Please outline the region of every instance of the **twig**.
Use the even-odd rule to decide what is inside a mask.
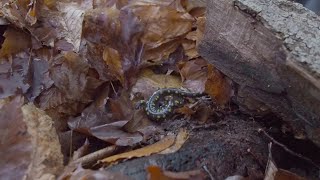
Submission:
[[[202,166],[204,170],[208,173],[211,180],[215,180],[215,179],[208,169],[206,165],[204,165]]]
[[[291,154],[304,160],[310,163],[320,169],[320,166],[315,163],[310,159],[304,156],[293,151],[288,148],[283,144],[279,142],[272,137],[264,130],[260,128],[258,130],[259,134],[261,132],[263,132],[264,135],[268,137],[271,141],[281,147],[286,151]]]
[[[109,146],[107,147],[92,153],[82,157],[72,162],[73,163],[77,164],[81,163],[84,166],[86,166],[94,163],[101,159],[111,155],[114,151],[116,148],[116,146],[114,144],[113,146]]]

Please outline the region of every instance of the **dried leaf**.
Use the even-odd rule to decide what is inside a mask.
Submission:
[[[227,103],[230,99],[233,94],[233,91],[231,86],[231,82],[226,79],[221,72],[220,72],[211,65],[208,65],[208,78],[205,85],[205,92],[215,99],[220,105],[223,105]]]
[[[183,83],[183,87],[184,87],[192,91],[193,92],[204,92],[205,88],[205,84],[207,79],[207,69],[206,69],[208,64],[204,59],[200,58],[192,60],[185,62],[183,62],[179,64],[180,73],[182,78]]]
[[[30,7],[28,12],[25,18],[28,23],[32,26],[33,25],[37,22],[37,15],[36,4],[37,4],[35,0],[33,2],[32,0],[29,4]]]
[[[167,88],[171,87],[173,88],[177,88],[181,87],[181,81],[179,77],[171,75],[157,74],[149,70],[145,69],[140,74],[136,83],[132,88],[132,94],[139,94],[146,98],[148,97],[155,91],[159,88]]]
[[[108,104],[113,115],[113,119],[116,120],[128,120],[132,119],[133,115],[133,108],[134,108],[132,103],[127,92],[123,91],[122,91],[121,95],[118,97],[110,99],[109,104]]]
[[[186,55],[187,55],[189,60],[192,59],[199,57],[199,55],[196,48],[196,42],[194,41],[189,40],[185,40],[182,44],[184,50]]]
[[[95,74],[91,74],[90,71],[89,66],[86,61],[85,61],[76,54],[72,52],[65,53],[65,55],[54,60],[50,68],[50,73],[51,77],[54,82],[54,86],[47,90],[42,93],[40,97],[40,104],[41,108],[46,109],[55,109],[55,111],[62,112],[69,115],[75,115],[75,113],[80,113],[84,106],[89,102],[93,101],[94,96],[97,89],[103,82],[95,77]]]
[[[99,162],[107,164],[111,163],[124,159],[130,159],[136,157],[141,157],[148,156],[152,154],[157,153],[169,147],[173,144],[175,140],[175,136],[173,135],[169,135],[167,136],[158,142],[154,144],[138,149],[128,152],[115,155],[104,159]]]
[[[92,106],[91,106],[87,108],[80,114],[82,115],[75,118],[72,118],[68,120],[68,124],[70,129],[86,134],[90,134],[89,131],[90,128],[113,122],[112,118],[112,114],[101,109],[98,109]]]
[[[78,52],[80,45],[82,30],[83,15],[85,11],[92,8],[92,1],[88,0],[79,2],[52,2],[47,0],[43,3],[32,1],[31,9],[27,1],[14,1],[11,6],[4,6],[7,7],[3,9],[4,16],[8,19],[14,24],[19,27],[28,29],[31,34],[37,39],[42,42],[46,45],[53,47],[54,46],[54,42],[64,38],[68,42],[73,45],[73,51]],[[1,4],[1,8],[2,6],[5,4]]]
[[[146,24],[145,32],[142,38],[142,42],[147,46],[147,49],[158,47],[162,44],[172,40],[172,39],[177,38],[184,34],[185,34],[191,30],[192,24],[195,20],[188,13],[184,12],[180,12],[175,9],[171,7],[160,5],[162,4],[151,3],[147,3],[143,4],[138,1],[136,1],[125,8],[131,8],[133,12],[136,16],[140,17],[141,21]]]
[[[23,98],[18,96],[9,102],[5,102],[4,100],[0,100],[1,107],[0,112],[0,135],[1,139],[0,148],[0,154],[2,158],[0,162],[0,173],[2,179],[21,179],[24,177],[29,165],[31,161],[32,149],[30,136],[27,132],[27,127],[25,123],[22,116],[21,107],[23,103]]]
[[[12,63],[6,61],[1,63],[0,66],[0,98],[5,98],[10,96],[22,94],[26,93],[30,86],[28,82],[29,82],[28,71],[29,73],[29,57],[25,57],[19,58],[20,57],[15,57],[12,61]]]
[[[198,47],[203,37],[205,28],[205,24],[206,18],[204,17],[199,17],[198,19],[197,17],[197,21],[196,25],[197,23],[196,38],[196,47]]]
[[[264,180],[306,180],[306,178],[302,177],[299,176],[291,172],[281,169],[278,168],[275,163],[272,156],[272,143],[269,143],[269,153],[267,165],[265,173],[265,177]]]
[[[23,106],[22,109],[24,120],[28,127],[28,132],[32,137],[32,145],[33,147],[32,160],[28,170],[28,176],[31,179],[38,179],[53,178],[60,173],[63,168],[63,156],[61,152],[61,149],[58,136],[56,132],[55,128],[53,124],[53,120],[43,111],[38,108],[31,103]]]
[[[121,58],[120,55],[117,50],[110,48],[105,48],[103,52],[103,59],[105,62],[107,66],[107,71],[111,71],[109,72],[114,76],[123,84],[124,84],[124,72],[122,66]]]
[[[34,59],[31,63],[31,74],[32,82],[30,87],[26,95],[27,96],[29,101],[33,101],[39,96],[42,91],[46,90],[52,86],[54,82],[52,80],[49,76],[49,65],[47,61],[43,60]]]
[[[118,121],[116,122],[99,126],[90,128],[90,133],[97,138],[116,145],[121,146],[131,146],[143,140],[143,138],[140,133],[128,133],[123,131],[122,128],[127,122],[128,121]]]
[[[187,130],[182,128],[183,129],[180,129],[175,141],[175,142],[172,146],[167,149],[164,149],[166,150],[160,152],[159,154],[168,154],[177,152],[182,146],[186,141],[187,140],[189,135],[188,134]]]
[[[2,45],[2,47],[0,51],[0,61],[1,63],[1,58],[7,57],[11,55],[15,54],[21,51],[26,50],[30,47],[31,43],[31,39],[29,35],[19,30],[11,28],[9,28],[5,31],[4,35],[5,39]]]
[[[175,110],[175,112],[180,113],[178,114],[183,114],[186,119],[190,119],[191,116],[197,112],[195,111],[191,108],[190,107],[185,105],[185,106],[182,107]]]

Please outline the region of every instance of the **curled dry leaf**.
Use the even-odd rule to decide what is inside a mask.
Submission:
[[[101,163],[108,164],[113,163],[120,160],[125,159],[130,159],[136,157],[141,157],[148,156],[152,154],[157,153],[169,147],[173,144],[175,140],[175,136],[173,135],[168,135],[158,142],[154,144],[138,149],[132,151],[119,154],[112,156],[111,156],[100,161]]]
[[[148,168],[147,166],[148,176],[148,180],[202,180],[206,179],[206,177],[204,173],[200,170],[187,171],[183,172],[177,172],[165,171],[160,168],[161,167],[155,166],[149,166]]]
[[[159,154],[168,154],[177,152],[183,145],[186,141],[187,140],[189,135],[188,134],[187,130],[182,128],[183,129],[180,129],[175,140],[175,143],[170,147],[160,152]]]
[[[21,108],[24,99],[18,96],[11,101],[0,100],[0,135],[1,139],[0,148],[0,154],[1,158],[0,165],[0,173],[2,179],[22,179],[25,175],[28,168],[29,163],[31,162],[32,148],[30,136],[27,132],[27,127],[23,119]]]
[[[54,126],[53,121],[46,113],[30,103],[22,107],[23,117],[24,122],[26,123],[28,128],[28,132],[31,136],[33,151],[32,156],[32,160],[28,170],[28,176],[31,179],[38,179],[53,178],[58,175],[63,168],[63,156],[61,152],[61,147],[59,141],[59,139]]]

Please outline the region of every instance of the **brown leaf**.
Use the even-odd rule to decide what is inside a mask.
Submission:
[[[54,46],[54,42],[60,39],[63,39],[73,45],[73,50],[77,53],[79,49],[82,31],[82,27],[83,15],[85,11],[92,8],[92,1],[88,0],[79,2],[53,2],[46,0],[48,1],[36,1],[32,1],[31,5],[30,7],[29,1],[14,1],[11,6],[4,6],[7,7],[3,9],[3,13],[6,18],[14,24],[19,27],[28,29],[31,34],[37,39],[45,44],[45,45],[53,47]],[[1,7],[4,5],[2,2]]]
[[[103,79],[119,79],[124,87],[128,88],[131,83],[134,82],[141,60],[142,48],[138,39],[141,29],[140,20],[129,12],[123,10],[119,11],[115,6],[108,8],[101,8],[86,12],[83,30],[84,38],[89,42],[87,57],[92,65]],[[115,67],[110,74],[108,65],[112,65],[110,68]],[[110,57],[105,55],[109,55],[112,53]],[[115,57],[117,59],[111,59]]]
[[[139,94],[146,99],[148,97],[155,91],[159,88],[170,88],[168,87],[176,88],[180,88],[181,86],[181,81],[179,77],[172,75],[156,74],[150,70],[146,69],[145,69],[140,74],[136,83],[132,88],[132,94]]]
[[[132,102],[129,98],[129,94],[125,91],[123,90],[120,95],[121,96],[110,99],[108,106],[109,107],[112,114],[114,120],[128,120],[132,119],[133,115],[133,106]]]
[[[26,93],[30,86],[28,82],[29,82],[28,71],[29,73],[29,57],[14,57],[14,58],[11,63],[6,61],[0,64],[0,98],[5,98],[10,96],[22,94]]]
[[[29,4],[30,7],[25,19],[26,19],[26,20],[31,26],[35,24],[37,21],[37,16],[36,3],[37,5],[36,1],[31,1]]]
[[[26,172],[31,161],[32,148],[30,136],[27,132],[27,127],[25,123],[22,116],[21,107],[23,103],[23,98],[18,96],[9,102],[5,102],[4,100],[0,100],[0,134],[1,138],[0,149],[0,154],[2,158],[0,162],[0,170],[1,178],[6,179],[22,179]]]
[[[197,112],[195,111],[190,107],[188,106],[184,106],[182,107],[177,109],[174,111],[180,114],[183,114],[184,115],[186,119],[190,119],[191,116]]]
[[[196,23],[197,27],[196,34],[196,47],[198,47],[203,37],[205,28],[205,19],[206,21],[205,17],[199,17],[198,19],[197,17],[197,21]]]
[[[113,122],[112,118],[112,114],[101,109],[98,109],[92,106],[91,106],[87,108],[81,113],[81,116],[77,116],[79,117],[69,119],[68,122],[69,128],[78,132],[89,134],[90,128],[94,127]]]
[[[26,123],[28,127],[28,132],[31,136],[33,150],[32,155],[32,160],[28,170],[28,177],[31,179],[48,179],[53,178],[58,175],[63,168],[63,156],[61,152],[61,148],[58,136],[55,129],[53,120],[43,111],[39,109],[31,103],[22,107],[23,119]]]
[[[178,66],[180,70],[181,77],[183,82],[183,87],[184,87],[192,91],[193,92],[204,92],[205,88],[205,84],[207,79],[207,69],[206,69],[208,64],[207,63],[204,59],[200,58],[192,60],[185,62],[181,62]]]
[[[31,71],[30,75],[32,79],[30,88],[26,94],[26,97],[27,95],[29,101],[33,101],[39,96],[42,91],[46,90],[52,86],[54,82],[52,80],[49,76],[49,65],[47,61],[40,59],[42,60],[35,60],[35,59],[31,61]]]
[[[186,57],[187,55],[189,60],[192,59],[199,57],[199,55],[196,48],[196,42],[191,40],[187,40],[183,41],[182,45],[186,55]],[[193,37],[188,37],[191,38]]]
[[[130,159],[134,157],[141,157],[148,156],[154,153],[157,153],[169,147],[173,144],[175,140],[175,136],[173,135],[169,135],[167,136],[158,142],[154,144],[138,149],[132,151],[111,156],[100,161],[102,163],[108,164],[111,163],[124,159]]]
[[[2,45],[2,47],[0,51],[0,61],[1,63],[1,58],[10,56],[19,52],[25,50],[30,47],[31,43],[31,39],[29,35],[17,29],[9,28],[5,31],[4,35],[5,39]]]
[[[158,47],[162,44],[166,42],[170,41],[181,36],[181,35],[185,34],[191,30],[192,24],[195,20],[189,14],[185,12],[181,12],[174,8],[155,3],[147,3],[143,4],[138,1],[132,3],[125,8],[131,8],[133,12],[136,16],[140,17],[141,21],[146,25],[144,34],[142,38],[142,42],[147,46],[146,50],[147,49]]]
[[[107,66],[107,71],[108,71],[114,76],[123,84],[124,84],[124,73],[123,69],[120,55],[117,50],[110,48],[105,48],[103,52],[103,59],[105,62]]]
[[[54,86],[47,90],[42,93],[40,97],[40,106],[44,109],[50,109],[54,108],[57,111],[63,112],[67,114],[72,115],[79,112],[86,104],[93,101],[94,96],[97,89],[103,82],[103,81],[96,79],[95,74],[90,73],[89,65],[81,58],[76,54],[72,52],[65,53],[65,55],[54,60],[50,68],[50,73],[51,77],[54,82]]]
[[[233,94],[233,91],[231,86],[231,82],[226,79],[221,72],[220,72],[211,65],[208,65],[208,78],[205,85],[205,92],[215,99],[220,105],[223,105],[227,103],[230,99]]]
[[[181,128],[178,133],[174,144],[170,147],[169,148],[164,150],[159,153],[160,154],[169,154],[177,152],[183,145],[187,140],[189,135],[186,129]]]
[[[122,128],[127,122],[128,121],[118,121],[116,122],[99,126],[90,128],[90,133],[97,138],[116,145],[121,146],[131,146],[139,142],[143,139],[140,133],[128,133],[123,131]]]

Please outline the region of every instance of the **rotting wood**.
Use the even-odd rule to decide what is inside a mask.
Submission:
[[[200,54],[206,59],[239,85],[238,92],[238,100],[245,99],[253,99],[265,103],[271,110],[279,115],[292,126],[298,139],[306,136],[320,147],[320,17],[311,11],[303,7],[302,5],[285,0],[207,0],[206,28],[204,37],[199,47]],[[240,103],[245,106],[245,100]]]

